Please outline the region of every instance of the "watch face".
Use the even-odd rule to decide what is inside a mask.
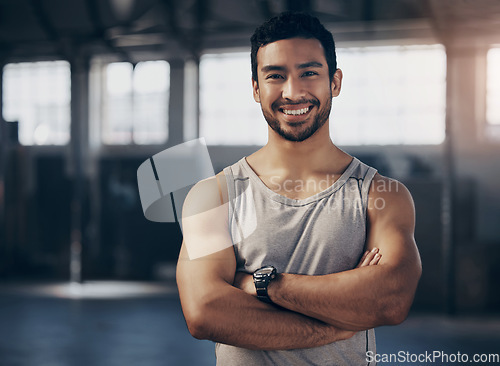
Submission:
[[[274,268],[270,267],[267,267],[259,270],[259,274],[265,275],[269,275],[270,274],[273,272]]]

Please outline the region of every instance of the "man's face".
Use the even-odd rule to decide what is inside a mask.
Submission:
[[[303,141],[310,137],[327,122],[330,114],[332,97],[337,96],[340,90],[341,75],[339,71],[330,83],[328,68],[322,45],[317,39],[292,38],[273,42],[262,47],[258,50],[257,59],[258,83],[253,80],[254,99],[260,103],[265,118],[271,128],[283,138],[290,141]]]

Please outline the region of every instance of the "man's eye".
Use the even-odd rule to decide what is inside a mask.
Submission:
[[[283,77],[282,75],[278,74],[271,74],[267,76],[266,79],[282,79]]]
[[[303,76],[306,77],[311,76],[318,75],[318,73],[314,71],[307,71],[303,73]]]

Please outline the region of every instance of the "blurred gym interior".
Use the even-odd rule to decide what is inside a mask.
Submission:
[[[69,365],[215,365],[214,343],[192,339],[184,322],[175,283],[175,267],[183,235],[176,222],[160,223],[145,219],[137,185],[137,170],[141,163],[162,150],[204,136],[216,172],[259,149],[266,142],[266,125],[251,94],[249,40],[255,28],[266,19],[287,9],[315,14],[335,37],[339,67],[344,71],[343,91],[332,107],[332,138],[340,147],[384,174],[404,182],[414,197],[417,217],[415,236],[424,269],[410,315],[402,325],[377,328],[377,351],[381,354],[440,352],[451,354],[500,354],[500,46],[500,2],[489,0],[0,0],[0,187],[0,365],[38,366]]]

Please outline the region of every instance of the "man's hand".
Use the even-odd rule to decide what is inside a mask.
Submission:
[[[242,290],[246,293],[253,296],[257,296],[253,279],[253,275],[245,272],[236,272],[234,280],[233,286]],[[378,264],[382,256],[379,252],[378,248],[375,248],[370,251],[366,251],[363,255],[358,264],[355,268],[359,268]]]
[[[379,253],[379,249],[378,248],[374,248],[370,251],[366,251],[360,260],[360,261],[356,267],[357,268],[359,268],[372,265],[376,265],[378,264],[380,260],[382,255]]]

